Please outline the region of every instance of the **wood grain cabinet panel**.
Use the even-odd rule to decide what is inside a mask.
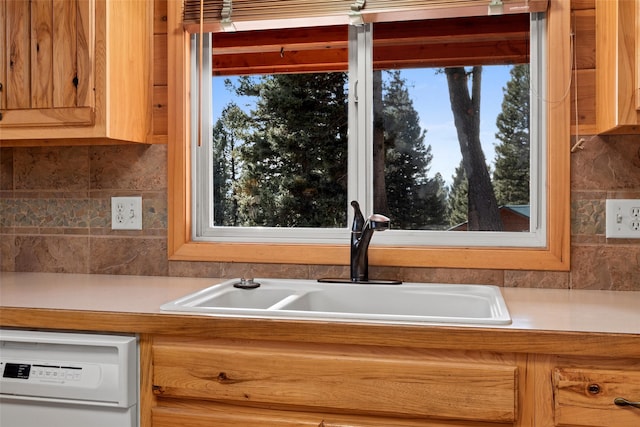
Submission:
[[[152,426],[157,427],[249,427],[396,427],[496,427],[503,424],[485,423],[478,423],[467,421],[409,419],[341,414],[304,412],[268,409],[195,401],[177,401],[167,405],[159,405],[152,410]]]
[[[629,406],[619,406],[614,403],[614,399],[621,398],[636,402],[640,401],[640,371],[614,370],[600,370],[581,368],[563,368],[559,367],[554,369],[553,376],[555,415],[556,426],[614,427],[635,427],[640,426],[640,409]]]
[[[73,140],[77,142],[147,142],[151,134],[152,96],[152,82],[153,2],[145,0],[118,1],[114,0],[38,0],[24,1],[0,0],[0,42],[2,46],[0,64],[0,146],[68,144]]]
[[[640,134],[640,0],[596,0],[596,117],[598,133],[609,134]]]
[[[190,399],[284,409],[289,408],[305,411],[393,417],[428,418],[513,423],[517,418],[517,392],[518,368],[513,362],[505,363],[501,360],[476,360],[471,357],[446,360],[422,360],[418,358],[406,358],[392,353],[371,355],[346,352],[327,353],[284,347],[227,344],[197,345],[182,345],[155,343],[153,353],[153,376],[154,392],[158,398]]]

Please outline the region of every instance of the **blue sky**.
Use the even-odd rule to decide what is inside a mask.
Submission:
[[[417,70],[403,70],[403,76],[411,90],[417,94],[413,97],[414,107],[419,114],[422,128],[427,130],[425,143],[431,145],[433,156],[429,176],[434,176],[438,171],[449,184],[461,159],[460,150],[449,101],[449,96],[446,76],[431,69],[421,69]],[[493,165],[495,154],[496,117],[500,112],[504,93],[503,89],[510,78],[509,72],[512,66],[484,66],[482,78],[481,111],[481,140],[486,159],[489,164]]]
[[[450,107],[448,90],[445,73],[436,73],[434,69],[404,69],[401,76],[406,80],[408,88],[414,103],[414,107],[419,114],[421,127],[427,130],[425,143],[431,145],[433,157],[428,175],[432,177],[439,171],[447,184],[451,184],[455,169],[460,162],[461,156],[452,114]],[[483,66],[481,104],[481,140],[486,159],[489,164],[493,165],[495,154],[494,150],[496,127],[496,118],[500,111],[504,93],[503,89],[510,77],[510,66]],[[224,86],[224,78],[213,78],[213,94],[214,104],[213,109],[214,121],[219,117],[224,106],[231,100],[232,96]]]

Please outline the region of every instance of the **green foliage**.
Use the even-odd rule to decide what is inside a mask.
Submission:
[[[251,111],[247,113],[233,103],[228,104],[213,129],[214,193],[214,220],[216,225],[235,226],[300,227],[345,227],[347,215],[347,76],[343,73],[323,73],[319,74],[282,74],[239,78],[235,84],[225,81],[227,88],[233,90],[239,99],[251,101]],[[384,130],[385,184],[389,212],[379,212],[391,216],[394,229],[441,229],[447,226],[447,189],[441,175],[429,178],[429,166],[432,159],[431,147],[424,144],[426,131],[422,129],[405,81],[399,71],[389,72],[384,86],[382,120]]]
[[[236,90],[239,96],[257,96],[256,105],[245,125],[246,138],[240,150],[243,172],[237,184],[238,209],[243,213],[241,225],[251,226],[288,227],[341,227],[346,225],[347,159],[347,96],[345,91],[346,77],[345,73],[324,73],[320,74],[283,74],[263,76],[259,78],[242,78]]]
[[[511,71],[511,79],[504,90],[504,97],[502,105],[502,112],[498,115],[497,122],[498,132],[495,137],[501,142],[496,147],[495,170],[493,176],[493,180],[496,196],[500,205],[514,204],[519,205],[529,205],[530,159],[529,109],[530,101],[529,89],[530,85],[528,64],[514,66]]]
[[[229,103],[222,112],[222,116],[214,125],[212,145],[213,159],[213,191],[214,213],[214,224],[221,226],[234,226],[239,224],[239,216],[236,192],[236,183],[239,172],[237,147],[244,142],[244,132],[248,117],[235,103]]]
[[[448,202],[449,216],[449,225],[454,226],[466,222],[468,217],[468,183],[462,163],[455,169],[455,174],[453,177],[453,182],[449,194]]]

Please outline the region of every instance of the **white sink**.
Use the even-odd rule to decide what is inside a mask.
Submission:
[[[344,321],[360,321],[382,323],[424,323],[482,325],[502,325],[511,323],[511,319],[499,287],[486,285],[405,283],[398,285],[376,285],[341,283],[320,283],[310,280],[276,279],[255,279],[261,285],[254,289],[240,289],[233,286],[240,281],[236,279],[218,284],[162,305],[160,310],[238,317],[254,317],[278,319],[298,319]]]

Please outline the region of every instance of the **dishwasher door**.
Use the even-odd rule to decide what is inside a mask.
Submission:
[[[78,427],[82,426],[103,427],[136,427],[138,423],[138,361],[136,336],[124,336],[14,330],[0,329],[0,427]]]

